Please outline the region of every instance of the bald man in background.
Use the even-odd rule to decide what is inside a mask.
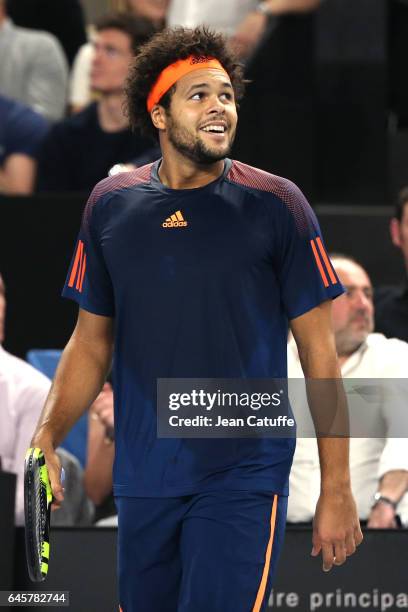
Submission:
[[[361,520],[367,521],[367,526],[373,528],[396,528],[399,524],[399,517],[408,526],[408,470],[407,439],[391,435],[407,436],[392,404],[386,402],[382,393],[378,392],[369,400],[370,420],[382,437],[352,437],[350,441],[350,464],[352,488]],[[373,333],[374,323],[373,288],[367,272],[356,261],[344,255],[332,255],[331,260],[346,293],[333,302],[332,317],[337,352],[343,379],[354,378],[359,385],[365,383],[360,379],[375,379],[376,388],[386,387],[384,379],[408,379],[408,344],[398,339],[387,339],[383,334]],[[320,489],[319,466],[316,438],[302,438],[304,420],[307,408],[303,401],[297,383],[292,383],[293,395],[291,402],[298,423],[299,435],[290,480],[290,493],[288,507],[288,521],[293,522],[308,522],[312,520]],[[288,377],[292,379],[303,377],[296,345],[292,339],[288,346]],[[363,421],[367,436],[371,423]],[[353,398],[351,406],[357,408],[361,405]],[[392,390],[397,388],[397,382],[388,384]],[[408,388],[408,380],[403,387]]]

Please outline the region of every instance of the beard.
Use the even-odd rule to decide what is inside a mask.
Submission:
[[[349,355],[356,351],[366,340],[369,334],[373,332],[374,324],[372,316],[367,315],[365,316],[364,325],[359,329],[353,329],[352,324],[354,320],[354,317],[349,318],[347,324],[340,329],[335,330],[335,334],[337,351],[339,355]]]
[[[177,151],[195,163],[202,165],[210,165],[225,158],[230,155],[235,136],[235,130],[230,137],[227,146],[218,146],[211,147],[206,145],[200,137],[194,135],[187,129],[168,116],[169,120],[167,128],[168,139]]]

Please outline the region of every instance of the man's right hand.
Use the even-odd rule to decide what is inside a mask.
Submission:
[[[313,523],[313,543],[312,556],[317,556],[321,551],[323,563],[323,571],[327,572],[331,570],[334,565],[342,565],[348,556],[352,555],[363,540],[361,529],[355,502],[350,487],[338,487],[330,493],[321,493],[316,507],[316,511]]]
[[[53,500],[51,508],[53,510],[60,508],[64,498],[64,490],[61,483],[61,460],[50,442],[45,442],[38,438],[33,438],[31,446],[34,448],[39,448],[43,451],[53,496]]]

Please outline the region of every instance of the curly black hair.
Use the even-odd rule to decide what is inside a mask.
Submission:
[[[141,47],[131,67],[125,88],[127,112],[132,129],[139,128],[146,135],[157,137],[157,131],[152,122],[146,106],[148,96],[152,87],[163,70],[171,64],[177,61],[191,56],[216,58],[221,64],[229,75],[237,103],[243,96],[246,82],[243,77],[243,67],[228,47],[224,36],[205,27],[201,26],[194,29],[189,29],[181,27],[163,30],[152,37],[148,43]],[[166,109],[170,107],[171,98],[176,88],[175,84],[160,100],[160,104]]]

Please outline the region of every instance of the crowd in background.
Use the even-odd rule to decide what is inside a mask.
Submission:
[[[296,147],[296,117],[308,114],[312,83],[307,65],[310,61],[310,19],[322,0],[222,0],[125,0],[113,3],[114,11],[87,25],[80,0],[48,1],[0,0],[0,195],[28,195],[38,192],[90,192],[96,183],[115,171],[126,171],[159,158],[158,142],[130,129],[124,106],[124,88],[129,65],[140,47],[161,28],[178,26],[194,27],[203,23],[224,33],[254,83],[241,110],[241,134],[236,144],[237,157],[276,174],[285,163],[279,156],[279,146],[271,147],[271,127],[265,124],[265,115],[272,109],[283,121],[273,125],[273,143],[279,143],[279,138],[293,138],[292,157],[305,154],[301,146]],[[337,348],[344,377],[408,379],[408,288],[406,276],[400,286],[373,288],[367,271],[345,253],[333,256],[334,267],[348,292],[335,302],[333,318]],[[392,422],[381,404],[377,417],[385,426],[379,438],[352,440],[351,460],[353,484],[362,520],[372,527],[408,526],[408,458],[404,438],[391,438]],[[87,524],[115,513],[112,498],[112,466],[114,454],[113,386],[109,381],[89,411],[87,455],[84,464],[61,448],[61,459],[69,477],[65,508],[56,514],[57,524]],[[18,524],[23,521],[22,472],[24,454],[51,382],[32,367],[3,350],[6,288],[0,277],[0,452],[3,468],[19,474],[16,514]],[[292,494],[288,517],[291,522],[311,522],[319,488],[315,439],[300,440],[291,479]],[[300,71],[283,80],[284,88],[278,88],[279,60],[274,53],[277,35],[304,37],[306,50]],[[401,252],[408,275],[408,188],[401,191],[390,226],[391,241]],[[288,343],[289,376],[301,377],[295,345]],[[294,15],[298,17],[282,30],[279,19]],[[285,116],[295,123],[292,136],[287,136]],[[376,503],[373,497],[377,490],[387,502]],[[400,11],[408,10],[401,1]],[[404,112],[399,113],[404,126]]]
[[[318,7],[320,0],[278,0],[271,3],[254,0],[226,0],[221,4],[213,0],[205,2],[178,0],[130,0],[118,4],[121,10],[105,16],[86,29],[79,0],[67,0],[57,6],[43,0],[20,2],[0,0],[0,52],[7,60],[0,63],[0,185],[0,193],[27,195],[35,192],[82,191],[87,192],[116,165],[140,166],[158,157],[157,143],[148,140],[138,133],[131,133],[124,108],[123,89],[129,64],[136,51],[154,32],[167,25],[193,27],[203,23],[224,33],[241,61],[247,64],[248,76],[252,78],[253,65],[259,66],[271,52],[267,47],[279,16],[297,14],[306,17]],[[253,164],[269,170],[271,153],[268,146],[269,134],[254,127],[257,133],[256,141],[247,133],[242,143],[236,142],[237,150],[244,147],[254,158]],[[268,82],[273,89],[273,68],[268,61],[268,79],[255,74],[254,82],[263,89],[261,98],[271,106],[275,103],[264,90]],[[258,114],[253,106],[259,102],[259,91],[252,89],[242,110],[253,124]],[[307,94],[297,78],[296,94],[291,99],[307,106]],[[299,31],[287,35],[299,38]],[[258,61],[250,64],[255,55]]]

